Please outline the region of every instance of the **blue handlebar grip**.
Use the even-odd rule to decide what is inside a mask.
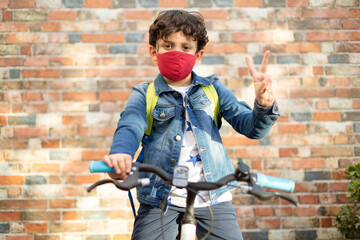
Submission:
[[[91,161],[89,167],[89,169],[91,173],[100,172],[115,173],[115,169],[114,168],[110,168],[104,161]]]
[[[275,177],[265,175],[257,173],[257,181],[258,185],[262,187],[266,187],[275,189],[282,190],[290,192],[293,192],[295,185],[294,181],[286,179]]]

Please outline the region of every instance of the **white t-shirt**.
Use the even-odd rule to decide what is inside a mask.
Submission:
[[[178,165],[185,166],[189,168],[189,176],[188,181],[193,182],[206,181],[203,172],[203,166],[200,155],[198,149],[197,142],[194,134],[192,128],[187,112],[186,113],[185,124],[186,124],[183,138],[182,147],[180,154]],[[232,196],[229,190],[223,194],[214,202],[210,203],[208,191],[200,191],[196,197],[194,203],[194,207],[205,207],[209,205],[227,201],[231,201]],[[171,192],[168,199],[170,205],[175,205],[181,207],[186,207],[186,200],[187,192],[185,188],[179,189],[181,188],[172,187]],[[186,94],[191,88],[193,85],[182,87],[169,86],[173,89],[182,94],[184,100]],[[197,196],[200,195],[201,197]]]

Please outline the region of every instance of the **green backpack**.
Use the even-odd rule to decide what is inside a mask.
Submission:
[[[153,82],[148,85],[146,96],[146,110],[147,114],[148,126],[147,130],[145,132],[146,135],[150,135],[152,127],[153,121],[153,119],[151,115],[153,110],[155,107],[159,97],[160,96],[156,95],[154,83]],[[208,98],[211,102],[211,106],[214,113],[214,120],[217,126],[218,126],[219,104],[219,100],[218,95],[214,86],[212,85],[207,86],[201,85],[201,87],[204,92]]]

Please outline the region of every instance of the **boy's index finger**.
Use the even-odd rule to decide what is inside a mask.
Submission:
[[[249,58],[250,57],[245,57],[245,61],[248,67],[249,71],[251,75],[252,76],[254,76],[255,75],[257,71]]]
[[[261,69],[261,73],[266,73],[267,66],[269,59],[270,55],[270,51],[268,50],[267,50],[264,55],[262,62]]]

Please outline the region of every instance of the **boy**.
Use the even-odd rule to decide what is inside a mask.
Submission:
[[[149,52],[153,61],[157,62],[160,73],[154,81],[156,94],[159,98],[152,112],[153,121],[150,135],[144,133],[148,126],[146,104],[146,94],[149,83],[143,83],[135,86],[116,129],[110,153],[103,158],[110,167],[115,167],[116,174],[109,174],[114,178],[124,178],[129,174],[133,157],[141,141],[143,148],[137,161],[157,165],[172,175],[175,165],[184,165],[189,167],[189,181],[215,181],[234,171],[221,140],[219,130],[222,118],[229,122],[234,129],[245,136],[258,139],[265,136],[279,116],[274,96],[271,90],[271,78],[265,74],[270,52],[265,53],[260,73],[256,70],[247,57],[246,62],[254,81],[256,99],[253,110],[244,102],[238,102],[235,96],[219,81],[217,76],[203,77],[197,76],[192,70],[195,64],[201,60],[208,38],[203,18],[199,13],[176,10],[161,12],[149,29]],[[167,198],[166,212],[164,216],[165,239],[175,239],[181,215],[184,211],[185,197],[182,189],[174,189],[159,182],[154,174],[142,174],[153,180],[152,184],[137,189],[137,195],[140,205],[135,221],[132,239],[161,239],[161,229],[159,209]],[[197,237],[202,238],[207,232],[210,225],[210,216],[206,206],[211,205],[214,216],[214,226],[209,239],[242,239],[234,208],[231,203],[231,194],[228,186],[213,191],[201,192],[195,203],[195,217],[197,221]],[[215,116],[210,102],[201,86],[213,85],[218,95],[219,103],[219,116]]]

